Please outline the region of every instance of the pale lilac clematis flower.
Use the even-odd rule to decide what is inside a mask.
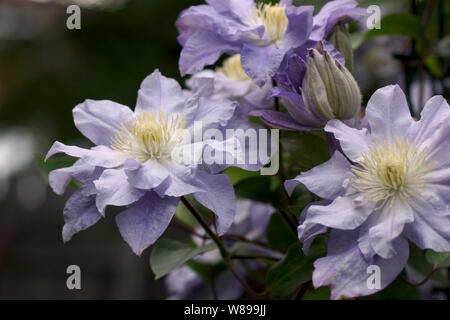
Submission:
[[[49,176],[50,185],[57,194],[62,194],[72,178],[84,183],[83,188],[75,192],[68,201],[64,210],[65,225],[63,231],[63,241],[69,241],[74,234],[91,226],[104,216],[106,206],[127,206],[126,210],[115,218],[122,236],[136,254],[140,254],[157,240],[168,226],[176,209],[181,196],[192,194],[196,200],[217,214],[217,229],[220,236],[228,230],[233,220],[235,212],[235,197],[233,187],[228,177],[223,174],[215,174],[206,163],[195,162],[186,164],[175,161],[173,156],[175,150],[194,147],[201,152],[207,143],[202,138],[192,141],[181,141],[179,133],[184,131],[191,132],[195,122],[201,121],[203,130],[210,128],[223,128],[233,116],[237,104],[229,100],[211,98],[213,81],[203,81],[196,92],[183,91],[176,81],[163,76],[157,70],[144,80],[138,93],[137,105],[134,111],[125,106],[109,101],[96,101],[88,100],[74,108],[73,113],[75,125],[81,132],[97,146],[90,149],[86,149],[55,142],[48,153],[47,159],[57,153],[65,153],[70,156],[80,158],[73,167],[52,171]]]
[[[272,83],[268,82],[261,88],[256,85],[247,75],[244,71],[240,59],[240,55],[236,54],[226,59],[221,67],[219,67],[214,70],[206,69],[195,74],[191,78],[186,81],[187,86],[192,90],[196,90],[196,86],[199,82],[196,80],[204,78],[214,79],[214,91],[213,98],[222,99],[226,98],[240,103],[236,110],[235,115],[237,119],[247,120],[249,113],[253,110],[269,108],[273,103],[272,99],[267,99],[268,92],[272,87]]]
[[[332,298],[348,298],[371,294],[377,291],[368,288],[366,268],[371,264],[381,267],[381,289],[393,281],[405,266],[408,258],[408,239],[422,249],[432,249],[439,252],[450,252],[450,149],[448,143],[450,136],[450,108],[443,96],[435,96],[426,103],[419,121],[415,121],[410,114],[405,96],[399,86],[387,86],[375,92],[368,103],[365,119],[367,126],[361,129],[352,128],[337,120],[329,121],[324,130],[333,134],[340,143],[343,153],[337,151],[328,162],[285,182],[286,190],[291,193],[297,183],[302,183],[312,192],[325,200],[313,203],[304,210],[298,232],[306,253],[314,237],[331,229],[327,256],[316,261],[313,279],[314,287],[331,286]]]
[[[278,4],[262,4],[258,5],[252,0],[205,0],[209,5],[192,6],[181,13],[176,23],[179,33],[178,41],[183,47],[180,58],[179,64],[181,75],[193,74],[216,62],[222,54],[240,54],[243,68],[249,77],[260,87],[264,86],[278,70],[287,52],[303,45],[308,39],[312,30],[313,14],[313,6],[294,7],[291,0],[283,0]]]
[[[265,231],[268,225],[271,215],[275,210],[271,205],[255,202],[248,200],[238,200],[236,214],[233,224],[228,233],[243,236],[250,240],[254,240],[265,241]],[[165,281],[170,294],[169,299],[175,300],[182,299],[188,299],[192,300],[203,299],[214,299],[213,289],[210,284],[206,283],[197,273],[187,266],[183,266],[174,270],[166,277]],[[218,299],[230,300],[237,299],[244,293],[244,289],[230,271],[224,271],[215,278],[215,287],[218,289],[216,293]],[[237,261],[233,261],[233,266],[241,276],[245,276],[256,270],[264,265],[259,262],[253,261],[245,261],[245,263]],[[208,264],[213,266],[221,261],[221,257],[218,249],[204,254],[195,258],[197,262]],[[247,254],[258,254],[271,256],[277,258],[281,258],[282,254],[270,250],[252,245],[244,249]],[[238,244],[229,243],[231,250],[240,250],[241,254],[244,248],[240,248]],[[193,241],[200,244],[203,240],[194,236]],[[195,230],[199,235],[204,233],[203,229]]]

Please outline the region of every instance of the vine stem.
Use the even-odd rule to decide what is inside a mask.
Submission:
[[[241,284],[248,293],[253,296],[258,298],[266,296],[270,294],[270,291],[266,291],[262,293],[258,293],[253,290],[239,275],[233,267],[231,261],[232,256],[230,254],[228,250],[221,240],[211,229],[206,222],[205,222],[197,211],[189,202],[185,197],[181,197],[182,202],[194,217],[197,221],[216,244],[225,263],[234,276]]]
[[[281,142],[279,144],[279,159],[280,157],[279,166],[279,175],[281,182],[281,188],[284,195],[287,200],[288,205],[293,205],[293,202],[283,185],[286,180],[284,169],[283,160],[283,148]],[[288,213],[280,211],[283,217],[289,225],[293,231],[296,237],[297,236],[297,232],[295,224],[297,223],[297,220],[287,209]],[[280,110],[280,102],[279,98],[275,95],[274,100],[275,110],[279,112]],[[276,88],[277,84],[276,79],[272,79],[272,86]],[[281,139],[281,131],[280,133],[280,141]],[[292,222],[295,221],[295,223]]]
[[[400,279],[404,281],[406,283],[411,286],[416,287],[420,286],[426,283],[432,276],[437,270],[440,270],[437,268],[433,268],[427,276],[421,281],[417,283],[411,283],[406,277],[401,274],[399,275]]]
[[[215,243],[217,246],[223,259],[228,263],[230,255],[227,249],[223,243],[217,235],[212,231],[208,225],[202,218],[198,212],[195,209],[187,200],[185,197],[181,197],[182,202],[190,212],[203,228],[205,231]]]

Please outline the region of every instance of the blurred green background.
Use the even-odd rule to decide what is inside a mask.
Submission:
[[[189,6],[204,3],[199,0],[82,0],[75,1],[17,0],[1,0],[0,8],[0,299],[25,298],[85,299],[138,298],[153,299],[166,297],[163,280],[155,282],[148,265],[149,250],[140,258],[136,257],[121,238],[112,218],[114,211],[108,212],[109,219],[104,219],[94,227],[78,235],[68,244],[62,244],[61,233],[63,222],[62,210],[67,197],[58,197],[52,193],[38,167],[34,154],[46,152],[55,139],[68,144],[86,145],[87,141],[74,128],[71,111],[74,106],[86,99],[109,99],[134,108],[140,82],[157,67],[166,76],[181,80],[178,70],[179,45],[176,40],[177,33],[174,23],[179,13]],[[356,24],[351,27],[355,31],[355,74],[366,100],[376,88],[392,83],[399,83],[411,92],[411,99],[416,108],[424,99],[436,93],[448,95],[448,67],[439,66],[443,73],[439,80],[426,72],[420,75],[422,84],[418,90],[416,74],[409,75],[404,62],[398,56],[409,50],[403,37],[377,37],[359,46],[358,35],[365,33],[363,24]],[[410,0],[394,1],[363,1],[361,5],[380,4],[383,16],[393,12],[411,11]],[[66,287],[66,267],[72,264],[80,265],[82,272],[82,290],[69,291]],[[67,30],[66,25],[68,4],[79,4],[81,8],[81,30]],[[300,4],[315,3],[318,7],[327,1],[296,1]],[[417,10],[425,10],[428,1],[418,1]],[[444,31],[434,31],[448,36],[448,25]],[[432,16],[432,24],[439,18]]]

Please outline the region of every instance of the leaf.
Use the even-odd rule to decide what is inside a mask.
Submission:
[[[230,179],[233,185],[234,185],[241,181],[251,177],[258,176],[259,176],[259,172],[247,171],[237,167],[231,167],[227,169],[224,172]]]
[[[428,56],[425,60],[425,65],[430,73],[435,77],[438,78],[442,78],[442,72],[439,60],[436,56]]]
[[[303,168],[303,170],[310,169],[330,159],[330,157],[328,145],[325,137],[316,134],[304,133],[300,134],[296,133],[291,135],[287,135],[281,138],[281,143],[291,158],[282,160],[291,160],[286,163],[291,163],[297,164]]]
[[[302,300],[330,300],[331,292],[331,291],[330,287],[319,287],[319,288],[310,292],[306,293]]]
[[[186,263],[187,266],[192,270],[198,274],[205,282],[210,283],[211,281],[211,273],[213,273],[214,277],[216,277],[222,273],[227,270],[227,266],[222,262],[220,262],[214,265],[197,261],[191,259],[191,260]]]
[[[235,185],[236,196],[240,197],[245,198],[265,203],[272,203],[278,205],[280,198],[280,191],[272,191],[272,186],[270,177],[266,176],[256,176],[241,181]]]
[[[274,298],[285,298],[289,296],[302,284],[312,279],[313,263],[315,257],[311,256],[305,257],[302,251],[300,243],[296,243],[290,247],[284,259],[272,266],[268,272],[267,285],[268,289]]]
[[[450,267],[450,252],[441,252],[439,253],[432,250],[427,250],[425,254],[426,260],[435,268],[443,268]]]
[[[53,157],[45,161],[45,155],[38,152],[35,156],[36,161],[41,170],[42,175],[44,179],[48,182],[48,176],[51,171],[72,166],[77,160],[71,157],[63,156]],[[72,179],[68,186],[78,190],[83,185],[74,179]]]
[[[373,29],[369,31],[366,35],[366,40],[370,39],[374,37],[385,35],[402,35],[410,37],[418,40],[426,38],[425,37],[424,29],[419,18],[411,14],[406,14],[402,13],[400,14],[396,13],[383,17],[380,22],[382,28],[378,29]]]
[[[415,300],[417,297],[417,288],[409,285],[403,281],[398,277],[396,280],[384,289],[372,295],[365,297],[360,298],[366,300]]]
[[[204,246],[198,247],[194,245],[173,240],[163,238],[156,243],[152,250],[150,258],[150,265],[152,270],[155,275],[155,279],[158,279],[166,275],[178,267],[184,264],[191,259],[196,256],[215,249],[216,247],[214,243],[211,243]]]
[[[49,158],[46,162],[45,159],[45,155],[40,153],[36,153],[38,154],[35,154],[35,158],[40,167],[44,172],[44,173],[47,177],[49,173],[54,170],[69,167],[71,166],[78,160],[71,157],[61,156]]]
[[[292,244],[297,242],[298,240],[296,236],[292,231],[290,227],[279,212],[272,214],[269,223],[266,233],[269,244],[273,249],[282,252],[286,252],[287,250]]]

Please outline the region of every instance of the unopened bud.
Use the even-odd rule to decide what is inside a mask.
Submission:
[[[348,70],[352,73],[353,67],[353,55],[352,42],[348,31],[346,26],[343,22],[339,22],[333,29],[328,37],[327,41],[329,42],[341,53],[345,60],[345,65]]]
[[[347,68],[331,57],[328,52],[324,51],[320,43],[317,50],[314,49],[309,52],[307,70],[302,87],[302,95],[305,106],[318,117],[326,121],[334,119],[346,120],[352,118],[360,111],[361,101],[361,95],[360,90],[354,78]]]

